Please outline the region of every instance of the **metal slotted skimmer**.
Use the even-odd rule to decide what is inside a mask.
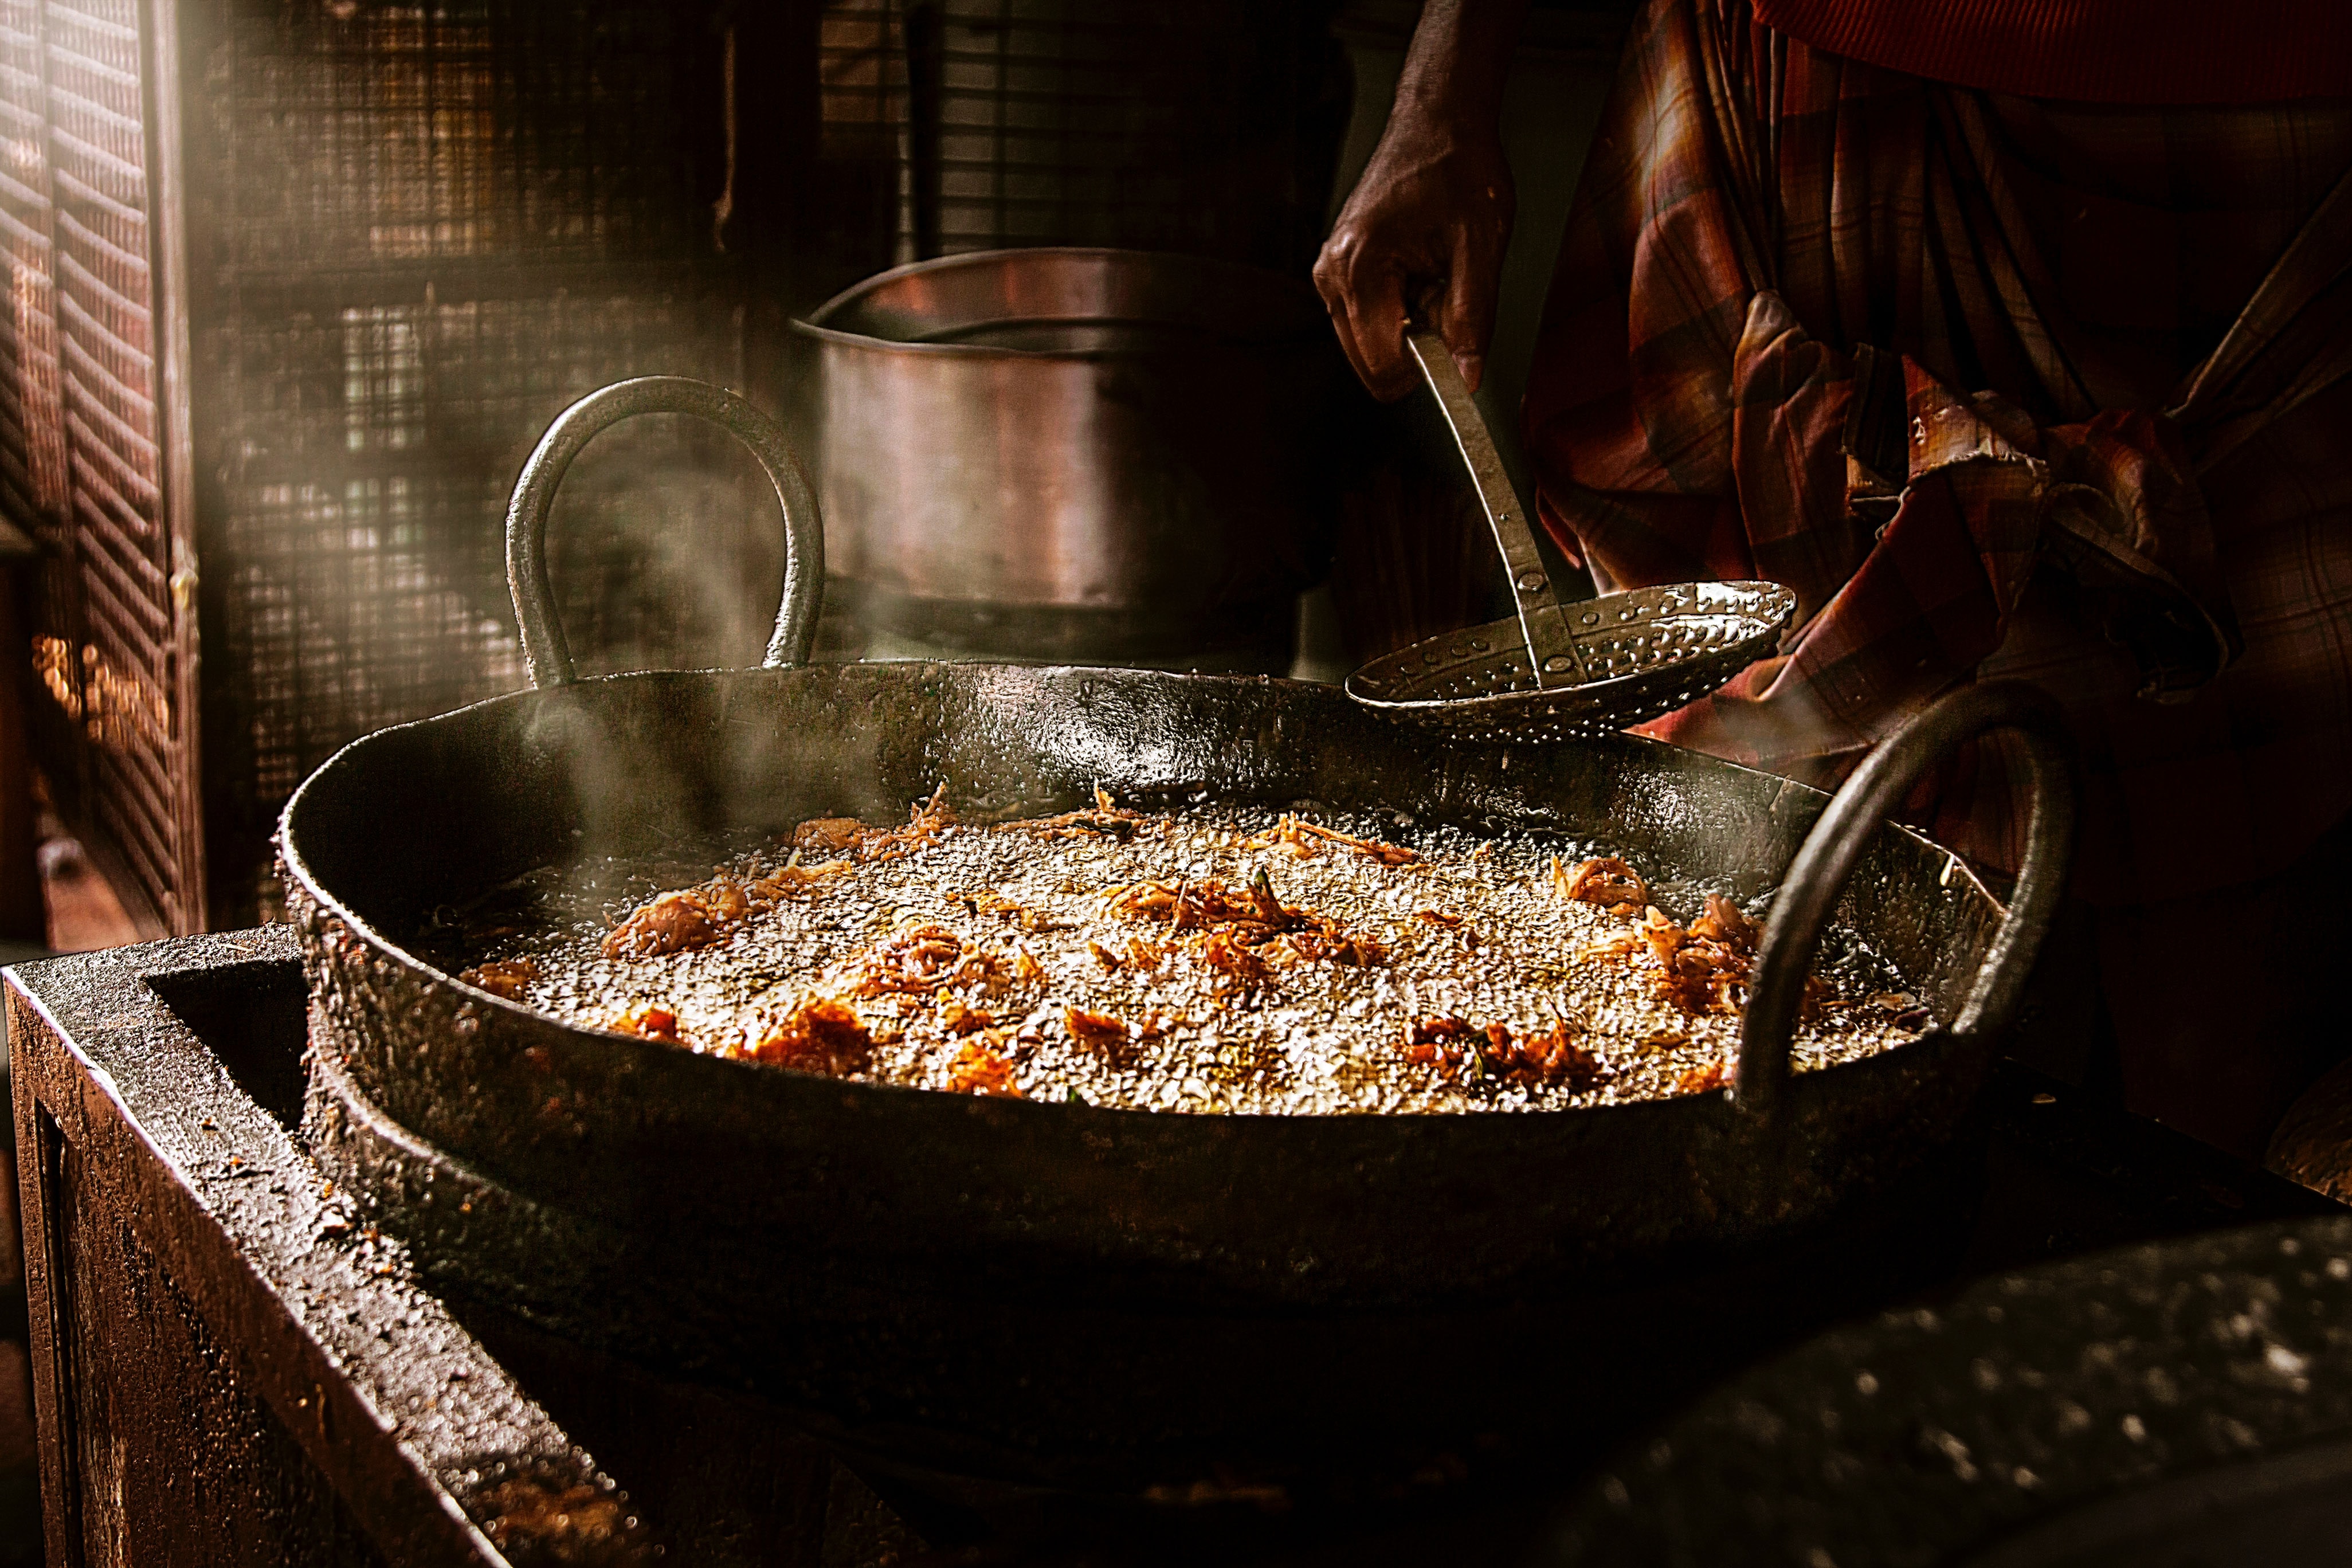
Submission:
[[[1650,587],[1565,605],[1559,602],[1521,505],[1484,421],[1441,336],[1415,326],[1406,341],[1453,430],[1512,581],[1518,611],[1516,616],[1427,638],[1374,660],[1349,676],[1344,689],[1356,701],[1467,741],[1543,742],[1620,730],[1662,715],[1716,690],[1746,665],[1770,653],[1796,611],[1796,595],[1783,585],[1761,582],[1708,582]]]

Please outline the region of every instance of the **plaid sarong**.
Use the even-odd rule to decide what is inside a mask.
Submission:
[[[2086,784],[2077,891],[2097,904],[2141,904],[2276,873],[2352,807],[2352,100],[2197,109],[2067,105],[1948,86],[1823,54],[1756,24],[1743,0],[1652,0],[1636,21],[1570,217],[1525,409],[1546,521],[1608,588],[1703,578],[1770,577],[1798,591],[1801,624],[1786,646],[1717,695],[1646,727],[1662,738],[1826,784],[1933,696],[1968,679],[2021,676],[2063,701],[2081,744]],[[1997,868],[2017,863],[2021,760],[1997,738],[1977,747],[1912,801],[1913,818],[1944,842]]]

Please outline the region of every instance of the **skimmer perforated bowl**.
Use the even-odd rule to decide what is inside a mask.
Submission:
[[[1764,582],[1695,583],[1637,589],[1580,604],[1559,600],[1517,494],[1483,416],[1440,334],[1423,324],[1406,331],[1405,346],[1420,368],[1453,432],[1517,597],[1516,617],[1424,639],[1358,669],[1344,684],[1348,695],[1364,705],[1409,718],[1458,738],[1502,742],[1557,740],[1625,728],[1672,710],[1717,689],[1749,662],[1772,651],[1797,608],[1792,591]]]
[[[1373,661],[1349,676],[1344,689],[1360,703],[1413,720],[1461,740],[1549,742],[1618,730],[1660,716],[1716,690],[1747,664],[1771,654],[1797,608],[1792,590],[1765,582],[1708,582],[1644,588],[1560,606],[1578,670],[1572,682],[1547,687],[1538,685],[1520,622],[1513,617],[1428,638]]]

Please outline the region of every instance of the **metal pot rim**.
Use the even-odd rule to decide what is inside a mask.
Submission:
[[[1135,357],[1129,349],[1039,350],[972,343],[914,342],[880,338],[828,324],[833,318],[850,312],[873,293],[906,279],[1031,258],[1097,258],[1173,264],[1196,272],[1223,272],[1239,283],[1307,286],[1285,274],[1228,261],[1178,253],[1104,247],[1031,247],[961,253],[904,264],[863,279],[787,323],[793,334],[866,354],[905,354],[947,360],[1023,363],[1093,363]],[[1303,314],[1297,331],[1218,340],[1258,346],[1313,342],[1325,328],[1324,319]]]

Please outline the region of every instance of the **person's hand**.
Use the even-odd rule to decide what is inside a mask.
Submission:
[[[1368,388],[1385,402],[1402,397],[1420,382],[1402,340],[1409,310],[1439,330],[1470,388],[1476,389],[1494,328],[1500,268],[1513,224],[1516,196],[1491,105],[1481,114],[1438,116],[1400,101],[1378,148],[1346,203],[1315,265],[1314,277],[1348,358]]]

